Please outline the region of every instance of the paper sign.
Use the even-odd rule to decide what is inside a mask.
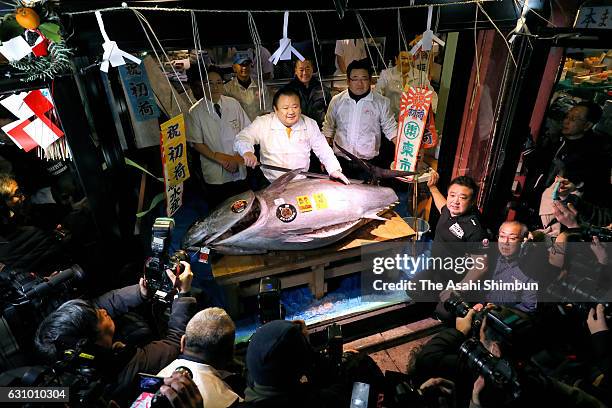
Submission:
[[[2,45],[0,45],[0,53],[6,57],[10,61],[18,61],[25,57],[32,51],[30,46],[22,36],[18,36],[6,41],[2,42]]]
[[[173,186],[183,182],[189,178],[189,171],[187,161],[187,151],[185,131],[184,115],[180,114],[161,125],[162,162],[164,167],[165,179],[170,186]]]
[[[612,6],[584,7],[583,5],[580,9],[577,17],[575,21],[575,28],[580,28],[612,29]]]
[[[316,205],[316,208],[320,210],[328,208],[328,205],[327,200],[324,194],[325,193],[316,193],[312,195]]]
[[[396,150],[393,169],[404,171],[415,171],[417,163],[418,153],[420,148],[431,103],[433,91],[423,88],[410,87],[409,91],[402,94],[400,101],[400,110]],[[407,181],[412,181],[413,177],[407,177]]]
[[[182,206],[183,192],[183,182],[176,185],[172,186],[166,183],[166,192],[167,214],[169,218]]]
[[[136,64],[131,62],[119,67],[120,76],[129,99],[132,111],[137,122],[144,122],[159,117],[159,110],[145,69],[143,64]]]

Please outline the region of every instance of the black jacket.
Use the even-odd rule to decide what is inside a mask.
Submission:
[[[195,311],[196,299],[192,297],[182,297],[174,300],[168,324],[168,328],[165,338],[151,342],[142,347],[136,348],[128,355],[121,353],[115,356],[114,363],[118,364],[116,377],[112,389],[112,398],[121,405],[137,394],[137,381],[139,372],[155,374],[178,357],[180,350],[180,340],[185,331],[186,326]],[[105,309],[113,319],[127,312],[131,309],[142,304],[144,300],[140,293],[138,284],[111,291],[93,300],[96,306]]]
[[[327,107],[331,99],[331,95],[329,89],[325,87],[321,88],[321,83],[313,77],[307,87],[296,78],[295,77],[285,86],[294,90],[300,95],[301,108],[302,114],[307,116],[316,121],[320,128],[321,127],[327,110]]]

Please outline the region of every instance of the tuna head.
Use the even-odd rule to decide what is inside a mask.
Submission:
[[[182,247],[185,248],[196,246],[203,246],[225,234],[231,234],[233,230],[241,228],[245,223],[249,225],[256,220],[259,215],[259,207],[253,191],[247,191],[226,200],[222,203],[206,218],[197,222],[189,228],[183,239]]]

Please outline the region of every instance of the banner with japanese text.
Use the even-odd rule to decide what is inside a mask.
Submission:
[[[418,155],[426,125],[427,120],[432,99],[433,91],[423,88],[410,87],[409,91],[403,93],[400,102],[400,113],[399,117],[397,141],[393,169],[403,171],[416,171]],[[406,181],[412,181],[412,177],[407,177]]]
[[[187,160],[187,150],[184,118],[183,113],[161,124],[161,141],[162,163],[164,171],[164,178],[166,189],[166,196],[168,212],[169,217],[182,205],[183,182],[189,178],[189,172]]]
[[[143,122],[151,119],[155,119],[159,117],[159,110],[143,64],[138,65],[132,62],[129,62],[119,67],[119,72],[129,99],[131,108],[137,122]]]

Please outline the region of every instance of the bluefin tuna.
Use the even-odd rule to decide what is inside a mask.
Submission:
[[[183,240],[183,248],[206,246],[223,254],[245,254],[264,253],[270,250],[302,250],[318,248],[331,244],[345,237],[353,231],[372,219],[385,220],[377,214],[393,205],[398,199],[394,191],[389,188],[363,184],[355,184],[345,185],[338,181],[312,178],[295,179],[300,170],[285,173],[268,187],[258,192],[248,191],[230,198],[222,203],[207,217],[191,226]]]

